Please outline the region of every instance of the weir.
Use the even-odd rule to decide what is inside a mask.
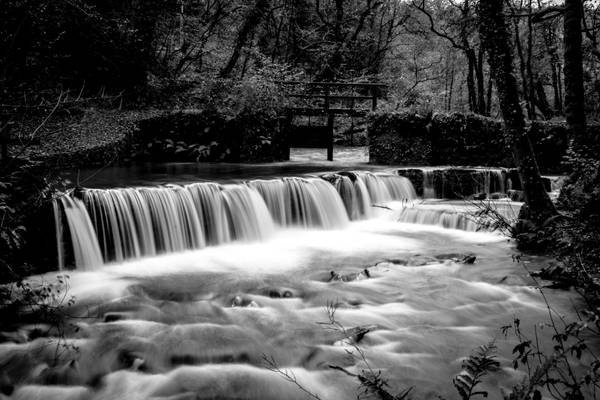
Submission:
[[[344,228],[349,221],[371,217],[373,205],[394,201],[407,201],[416,199],[415,191],[407,178],[385,173],[353,172],[317,177],[294,177],[266,180],[253,180],[238,184],[196,183],[180,186],[143,187],[108,189],[84,189],[80,199],[65,196],[54,203],[59,263],[64,264],[62,221],[63,213],[70,231],[71,244],[75,265],[79,268],[91,269],[107,262],[121,262],[125,260],[202,248],[208,245],[217,245],[235,241],[261,241],[271,236],[277,227],[294,227],[331,229]]]
[[[57,240],[57,262],[61,270],[69,261],[80,269],[92,269],[107,263],[215,246],[237,241],[247,242],[268,240],[277,230],[294,227],[305,229],[339,229],[347,227],[349,222],[372,218],[385,209],[392,211],[395,219],[400,222],[440,226],[445,228],[472,231],[487,229],[491,224],[479,215],[476,208],[449,202],[434,202],[450,193],[461,191],[488,196],[493,193],[504,195],[511,184],[506,171],[501,169],[458,170],[449,168],[435,169],[424,168],[389,172],[346,171],[315,176],[269,179],[256,179],[234,184],[207,182],[165,186],[104,189],[84,189],[79,198],[66,196],[54,202],[54,216]],[[516,218],[521,203],[510,203],[506,197],[494,205],[498,214],[510,220]],[[420,188],[421,201],[411,180]],[[421,180],[415,179],[414,173],[406,171],[418,171]],[[65,236],[71,238],[71,243],[65,246]]]

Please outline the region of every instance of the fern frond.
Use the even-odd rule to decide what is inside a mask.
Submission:
[[[486,391],[476,390],[477,385],[481,383],[481,379],[490,372],[494,372],[499,369],[500,363],[495,359],[497,349],[493,341],[486,345],[482,345],[472,354],[463,361],[462,366],[463,370],[453,379],[453,383],[462,400],[469,400],[477,396],[487,397],[488,393]]]

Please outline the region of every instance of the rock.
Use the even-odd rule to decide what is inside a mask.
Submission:
[[[489,195],[489,198],[495,200],[504,199],[508,196],[504,193],[498,192],[494,192]]]
[[[127,319],[127,314],[122,312],[109,312],[104,315],[104,322],[108,322],[106,323]]]
[[[524,195],[523,191],[519,190],[510,190],[507,192],[509,199],[510,197],[511,201],[520,202],[524,202]]]
[[[81,376],[77,361],[74,360],[62,365],[54,367],[47,367],[41,371],[37,379],[38,383],[46,385],[76,385],[81,383]]]
[[[422,169],[410,168],[397,169],[396,172],[399,176],[405,177],[409,179],[415,189],[417,196],[423,196],[424,180],[424,173]]]
[[[242,307],[255,308],[259,308],[260,306],[255,301],[251,299],[245,298],[239,295],[236,295],[232,301],[231,307]]]
[[[368,326],[359,326],[349,329],[345,331],[346,337],[341,340],[334,343],[335,346],[341,346],[354,345],[360,342],[364,337],[368,333],[377,329],[376,325],[370,325]]]
[[[553,265],[542,269],[538,271],[531,272],[530,275],[533,277],[537,277],[546,280],[553,281],[552,284],[545,286],[550,288],[567,290],[571,287],[577,284],[577,282],[565,269],[557,265]]]
[[[330,277],[328,282],[338,281],[347,282],[367,279],[371,277],[370,272],[366,268],[361,271],[357,273],[353,273],[343,274],[337,273],[334,271],[330,271]]]
[[[464,264],[471,264],[475,263],[476,259],[476,256],[474,255],[467,255],[460,261]]]

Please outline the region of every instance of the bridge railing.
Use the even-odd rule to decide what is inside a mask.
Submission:
[[[382,83],[371,83],[317,82],[285,81],[279,81],[278,83],[284,87],[289,97],[300,101],[296,103],[292,110],[296,115],[335,114],[347,114],[351,115],[362,114],[376,110],[378,104],[378,100],[385,97],[387,85]]]

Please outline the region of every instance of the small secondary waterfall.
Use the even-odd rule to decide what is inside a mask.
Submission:
[[[436,198],[436,194],[434,184],[434,170],[423,170],[423,198]]]
[[[501,169],[474,168],[470,169],[445,167],[440,168],[424,168],[419,171],[422,177],[422,188],[423,198],[427,199],[442,198],[459,198],[466,196],[496,193],[506,193],[509,180],[508,176],[505,170]],[[415,169],[402,169],[397,171],[401,175],[405,172],[411,172]]]
[[[348,216],[353,220],[357,220],[366,217],[372,217],[372,206],[392,201],[403,201],[416,199],[416,193],[414,188],[410,181],[406,178],[390,174],[376,174],[368,172],[347,172],[330,175],[326,177],[336,188],[346,208]]]
[[[469,231],[477,231],[481,226],[472,218],[467,214],[458,211],[444,210],[405,207],[400,212],[397,218],[399,222],[413,223],[418,224],[441,226],[448,229],[455,229]]]

